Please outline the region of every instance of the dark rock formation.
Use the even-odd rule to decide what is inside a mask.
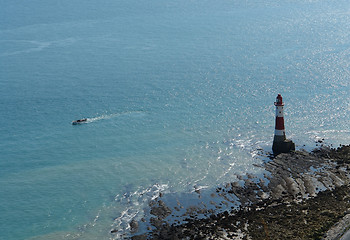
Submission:
[[[243,185],[238,182],[229,183],[222,187],[217,188],[211,196],[216,199],[216,206],[220,205],[214,211],[206,209],[204,205],[187,209],[184,220],[170,224],[168,218],[173,211],[161,200],[155,200],[150,203],[152,217],[150,221],[153,230],[147,234],[132,237],[135,239],[321,239],[327,231],[337,222],[349,213],[350,205],[350,146],[343,146],[337,149],[333,149],[322,147],[311,152],[301,151],[280,154],[260,166],[266,170],[265,178],[261,179],[251,175],[241,177],[239,181],[244,181]],[[237,200],[240,204],[240,208],[230,208],[228,203],[232,203]],[[204,214],[208,217],[198,218],[196,214]],[[331,236],[326,239],[333,239]]]
[[[292,151],[295,151],[295,145],[293,141],[288,139],[283,140],[285,141],[274,141],[273,144],[272,149],[274,154],[277,155],[281,153],[288,153]]]

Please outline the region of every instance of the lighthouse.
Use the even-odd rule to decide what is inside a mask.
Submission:
[[[295,150],[295,145],[291,140],[287,139],[286,140],[284,121],[284,106],[283,99],[280,93],[276,98],[276,102],[274,104],[276,107],[275,131],[272,149],[274,154],[276,155],[280,153],[287,153]]]

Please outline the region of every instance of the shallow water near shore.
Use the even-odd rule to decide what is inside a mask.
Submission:
[[[209,190],[236,179],[238,174],[253,173],[259,175],[261,169],[254,167],[253,163],[260,163],[259,150],[270,152],[274,129],[274,102],[278,92],[284,97],[286,135],[296,143],[297,148],[313,149],[318,140],[333,146],[350,143],[349,115],[350,109],[350,78],[349,71],[350,59],[349,14],[350,6],[347,1],[255,1],[251,2],[233,1],[125,1],[63,1],[56,5],[39,0],[26,2],[4,0],[0,12],[0,198],[0,239],[111,239],[110,229],[115,228],[122,234],[128,231],[128,222],[133,218],[141,218],[149,201],[161,192],[180,197],[197,189]],[[73,127],[70,121],[87,117],[88,122]]]

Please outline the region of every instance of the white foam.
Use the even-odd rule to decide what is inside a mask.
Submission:
[[[129,111],[127,112],[116,113],[108,114],[104,114],[96,117],[88,118],[87,119],[87,123],[90,123],[98,121],[111,119],[117,117],[122,116],[136,114],[140,114],[144,112],[140,111]]]
[[[122,195],[123,196],[117,195],[114,200],[126,206],[126,208],[120,213],[119,217],[115,218],[113,223],[111,226],[114,232],[113,239],[119,239],[129,235],[130,226],[130,222],[134,219],[139,221],[141,218],[145,216],[144,208],[146,207],[151,200],[154,200],[159,197],[161,193],[166,192],[170,187],[166,184],[155,184],[148,188],[140,188],[133,192],[127,192]]]

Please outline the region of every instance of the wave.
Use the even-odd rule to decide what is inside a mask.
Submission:
[[[119,217],[115,218],[113,223],[111,232],[113,232],[113,239],[119,239],[128,236],[130,231],[130,223],[134,220],[140,221],[146,214],[144,210],[150,201],[154,200],[159,197],[163,193],[169,191],[169,186],[166,184],[155,184],[147,189],[141,188],[133,192],[127,192],[122,195],[115,196],[115,201],[127,207],[121,212]],[[144,227],[143,231],[146,231],[146,228]]]

